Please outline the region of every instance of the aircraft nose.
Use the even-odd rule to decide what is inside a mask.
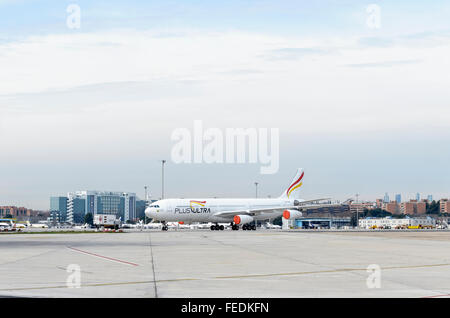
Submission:
[[[152,209],[151,207],[147,207],[145,210],[145,215],[150,218],[154,217],[153,216]]]

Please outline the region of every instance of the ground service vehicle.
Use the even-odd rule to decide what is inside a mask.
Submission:
[[[94,226],[97,228],[108,228],[119,229],[120,225],[120,217],[118,220],[115,215],[102,214],[98,214],[94,216]]]

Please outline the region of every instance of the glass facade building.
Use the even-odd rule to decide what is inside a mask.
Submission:
[[[125,203],[125,198],[114,195],[104,195],[97,197],[97,214],[103,214],[120,215],[123,219],[124,217]]]
[[[134,220],[137,218],[136,213],[136,193],[119,192],[97,191],[78,191],[74,192],[68,193],[67,200],[67,218],[70,223],[83,223],[84,217],[87,213],[91,213],[94,216],[98,214],[104,214],[113,215],[125,222],[130,220]]]
[[[145,200],[137,200],[136,203],[136,214],[137,218],[141,218],[144,217],[146,208],[149,204],[149,202]]]
[[[67,197],[51,197],[50,200],[50,213],[53,214],[57,214],[53,212],[59,212],[57,213],[59,216],[59,220],[64,223],[67,219]]]
[[[84,222],[84,217],[86,213],[86,201],[84,198],[77,196],[73,196],[69,195],[68,197],[67,210],[67,222],[71,223],[75,223],[79,224]]]

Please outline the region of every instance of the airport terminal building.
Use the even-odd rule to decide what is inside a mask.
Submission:
[[[120,192],[98,191],[77,191],[68,193],[67,198],[67,222],[72,223],[83,223],[85,214],[91,213],[94,216],[98,214],[104,214],[115,215],[124,222],[136,219],[136,193]]]
[[[282,228],[285,229],[338,229],[347,228],[351,226],[351,217],[301,217],[294,220],[287,220],[282,217]]]
[[[432,228],[436,227],[436,220],[430,217],[417,217],[413,218],[409,217],[399,219],[390,217],[385,217],[383,218],[365,218],[359,220],[359,227],[363,229],[381,228],[394,229],[398,228],[417,227],[432,227]]]

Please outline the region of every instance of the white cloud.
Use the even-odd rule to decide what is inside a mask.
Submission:
[[[306,131],[337,132],[368,131],[380,129],[396,129],[423,123],[425,110],[427,114],[441,112],[448,102],[445,84],[448,80],[450,65],[445,61],[450,51],[450,45],[427,48],[396,47],[360,47],[357,39],[310,39],[279,37],[233,31],[221,33],[189,32],[173,32],[177,36],[163,37],[159,32],[119,30],[111,32],[31,37],[26,41],[1,45],[0,51],[5,52],[0,58],[0,80],[3,84],[0,88],[0,106],[4,116],[15,114],[5,125],[13,125],[13,118],[32,118],[44,112],[50,112],[55,116],[62,112],[79,113],[80,120],[99,120],[105,112],[114,113],[118,124],[125,114],[140,113],[143,117],[157,114],[163,118],[170,118],[169,128],[199,116],[219,126],[236,125],[243,127],[250,125],[283,127],[290,132]],[[236,116],[217,118],[217,110]],[[441,114],[434,125],[445,122],[447,115]],[[286,58],[267,59],[267,56],[281,54]],[[267,117],[254,115],[259,112],[272,114]]]
[[[125,161],[135,157],[158,158],[170,153],[172,130],[178,127],[191,128],[194,119],[203,119],[208,127],[279,127],[281,136],[289,137],[289,144],[283,144],[283,157],[296,156],[297,147],[307,138],[320,145],[322,136],[342,136],[338,142],[345,148],[345,139],[360,139],[362,143],[369,136],[376,135],[391,141],[397,134],[415,136],[419,134],[432,138],[445,136],[450,118],[448,84],[450,80],[450,44],[428,45],[361,46],[356,38],[301,38],[272,36],[234,31],[224,32],[172,31],[168,37],[154,31],[119,30],[114,32],[82,33],[63,35],[34,36],[20,42],[9,42],[0,45],[0,146],[3,151],[0,161],[1,165],[49,162],[75,164],[80,162]],[[272,59],[266,57],[275,54],[288,54],[288,58]],[[368,65],[373,67],[347,67],[350,65]],[[418,63],[400,63],[413,60]]]

